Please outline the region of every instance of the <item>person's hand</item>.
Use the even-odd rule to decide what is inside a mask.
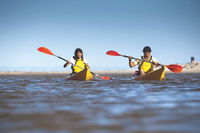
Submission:
[[[67,67],[68,63],[69,64],[71,63],[67,61],[66,62],[63,67],[65,67],[63,68]]]
[[[132,56],[128,56],[129,59],[131,60],[133,57]]]

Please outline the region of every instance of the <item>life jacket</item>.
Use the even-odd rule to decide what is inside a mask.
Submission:
[[[151,63],[149,63],[149,62],[153,62],[152,57],[152,55],[149,60],[146,60],[145,59],[144,56],[141,56],[141,59],[144,60],[146,61],[142,61],[138,63],[140,64],[139,65],[138,69],[141,70],[141,69],[146,73],[152,72],[154,67],[155,66]],[[150,61],[148,62],[144,62],[147,61]]]
[[[77,59],[74,66],[73,64],[71,68],[72,68],[72,73],[77,73],[83,70],[84,68],[85,70],[85,64],[83,59]],[[76,67],[76,65],[77,65],[77,66]],[[78,68],[78,66],[79,66],[79,67]]]

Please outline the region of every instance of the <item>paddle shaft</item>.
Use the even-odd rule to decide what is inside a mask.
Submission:
[[[147,61],[142,59],[131,57],[131,59],[139,60],[145,62],[152,63],[154,62]],[[121,55],[120,53],[120,56],[128,58],[130,57],[126,55]],[[159,64],[162,66],[165,66],[161,64]]]
[[[129,58],[129,56],[123,55],[120,54],[120,56],[124,57]],[[133,59],[138,60],[142,60],[142,59],[131,57]],[[150,61],[145,61],[148,62]]]

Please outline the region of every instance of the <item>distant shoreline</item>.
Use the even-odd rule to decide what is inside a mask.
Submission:
[[[50,72],[52,71],[48,72],[31,72],[15,71],[7,71],[3,72],[5,71],[0,71],[0,75],[45,75],[60,74],[67,75],[71,73],[72,72],[58,72],[60,71],[56,72],[57,71]],[[124,71],[122,70],[118,71],[114,70],[116,71],[93,71],[94,73],[101,74],[130,74],[135,72],[132,70],[128,71],[130,70],[124,70]],[[183,71],[180,73],[200,73],[200,71],[191,71],[187,70],[189,71]],[[165,72],[167,73],[171,73],[173,72],[167,71]]]
[[[47,74],[69,74],[72,72],[70,71],[0,71],[0,75],[35,75],[40,74],[42,75]],[[195,62],[197,63],[189,63],[182,65],[183,67],[183,71],[180,73],[200,73],[200,62]],[[135,70],[131,70],[131,69],[129,70],[105,70],[93,71],[94,73],[103,74],[129,74],[134,73]],[[173,73],[171,72],[167,69],[166,68],[166,73]]]

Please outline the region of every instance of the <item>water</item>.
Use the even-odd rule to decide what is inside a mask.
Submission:
[[[115,79],[107,81],[68,81],[64,79],[65,75],[19,75],[15,76],[7,75],[0,75],[0,132],[3,133],[83,133],[160,133],[200,133],[200,74],[167,74],[167,81],[137,81],[130,79],[130,75],[112,75]]]

